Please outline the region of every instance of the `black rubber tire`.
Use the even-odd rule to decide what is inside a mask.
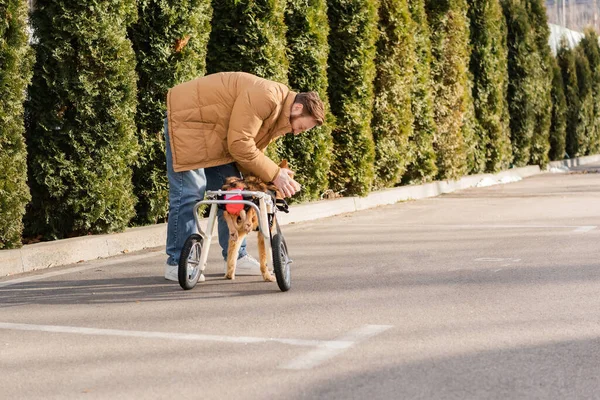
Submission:
[[[180,286],[185,290],[189,290],[195,287],[201,273],[199,264],[202,248],[202,237],[198,234],[191,234],[185,242],[180,257],[178,271],[178,278]],[[195,273],[192,277],[188,276],[188,263],[191,261],[196,263],[195,269]],[[189,260],[191,252],[194,260]],[[195,251],[192,253],[193,248]]]
[[[280,231],[274,235],[271,242],[273,257],[273,266],[278,286],[282,292],[288,291],[291,287],[291,281],[290,260],[288,256],[287,246],[284,238]]]

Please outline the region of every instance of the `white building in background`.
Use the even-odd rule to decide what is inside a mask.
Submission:
[[[567,28],[575,31],[582,32],[589,27],[595,28],[596,32],[600,32],[599,8],[600,0],[546,0],[547,12],[549,23]]]
[[[551,32],[549,44],[555,55],[560,42],[564,36],[571,47],[575,47],[583,37],[583,33],[586,28],[593,28],[596,32],[600,33],[600,11],[599,13],[600,0],[546,0],[547,14]]]

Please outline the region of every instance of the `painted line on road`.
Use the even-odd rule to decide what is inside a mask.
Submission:
[[[340,341],[326,341],[297,339],[275,338],[245,337],[247,336],[228,336],[166,332],[140,331],[79,327],[47,325],[25,324],[0,322],[0,329],[10,330],[73,334],[103,336],[112,336],[154,339],[200,341],[220,342],[246,344],[274,342],[296,346],[317,346],[330,345],[334,347],[345,347],[347,343]]]
[[[74,273],[115,264],[118,264],[134,262],[148,258],[154,257],[161,254],[164,254],[164,250],[159,251],[154,251],[137,255],[131,255],[109,258],[101,260],[95,260],[86,262],[85,265],[72,267],[46,273],[0,282],[0,288],[21,283],[29,282],[67,274]]]
[[[385,331],[393,327],[388,325],[367,325],[352,331],[338,339],[332,340],[315,340],[284,338],[268,338],[241,336],[228,336],[167,332],[138,331],[50,325],[27,324],[0,322],[0,329],[18,331],[23,331],[101,336],[107,336],[128,337],[148,339],[183,340],[191,341],[232,343],[243,344],[270,343],[277,343],[295,346],[316,347],[316,349],[302,356],[283,366],[284,369],[309,369],[325,362],[349,349],[358,343]]]
[[[342,337],[331,342],[326,342],[318,346],[318,348],[306,354],[301,356],[282,366],[283,369],[304,370],[313,368],[335,357],[352,347],[358,343],[392,328],[390,325],[367,325],[350,332]],[[340,347],[339,344],[345,344]]]
[[[588,232],[597,228],[597,226],[582,226],[577,228],[572,232],[577,233],[583,233]]]
[[[597,226],[590,226],[568,225],[563,226],[559,225],[513,225],[471,224],[466,225],[462,224],[397,224],[383,223],[385,224],[363,224],[357,223],[352,226],[361,226],[374,228],[378,228],[384,226],[396,227],[427,228],[437,228],[460,229],[574,229],[574,232],[581,233],[588,232],[597,228]]]

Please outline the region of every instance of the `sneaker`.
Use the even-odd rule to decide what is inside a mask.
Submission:
[[[167,263],[165,263],[165,279],[167,280],[174,281],[178,282],[178,265],[171,265]]]
[[[258,261],[248,254],[245,255],[237,260],[235,275],[238,276],[261,276],[260,265]],[[227,274],[227,264],[228,263],[224,262],[224,273]]]
[[[167,263],[165,265],[165,279],[172,281],[178,282],[178,265],[171,265]],[[202,272],[198,278],[198,282],[203,282],[206,280],[205,276]]]

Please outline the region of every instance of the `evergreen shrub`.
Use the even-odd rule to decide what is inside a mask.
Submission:
[[[531,142],[530,159],[529,163],[538,165],[544,167],[548,162],[548,155],[550,148],[549,138],[552,114],[552,94],[551,96],[553,75],[552,64],[552,56],[549,44],[550,30],[546,10],[545,0],[530,0],[527,2],[528,8],[528,13],[533,31],[535,47],[534,59],[535,59],[532,72],[533,82],[532,92],[534,119],[534,128]]]
[[[413,131],[413,117],[411,107],[411,94],[416,58],[413,34],[414,26],[406,0],[381,0],[379,11],[379,36],[376,45],[377,49],[376,64],[377,71],[374,86],[375,99],[373,109],[372,129],[375,146],[375,173],[374,188],[380,188],[393,186],[399,183],[409,161],[409,141]]]
[[[165,221],[168,211],[168,182],[166,173],[165,142],[163,131],[163,121],[166,110],[166,94],[170,88],[180,83],[204,75],[205,69],[206,48],[210,31],[210,23],[211,11],[210,0],[185,0],[174,2],[167,2],[163,0],[138,0],[138,21],[128,29],[137,60],[136,70],[138,75],[138,104],[136,116],[137,135],[140,148],[133,171],[134,193],[138,199],[134,224],[150,224]]]
[[[46,0],[37,2],[31,21],[34,29],[36,61],[26,109],[29,173],[32,201],[26,216],[26,231],[30,235],[41,235],[49,239],[123,230],[134,215],[135,198],[133,194],[131,169],[137,150],[135,134],[136,90],[135,57],[125,30],[136,18],[136,4],[134,0]]]
[[[509,80],[507,97],[509,106],[511,141],[513,160],[513,165],[521,167],[528,164],[531,158],[531,148],[536,120],[534,106],[534,101],[536,85],[533,70],[537,68],[536,64],[540,61],[536,55],[536,42],[533,27],[531,27],[529,16],[523,0],[503,0],[502,5],[507,25],[508,63]]]
[[[561,160],[564,158],[565,150],[566,130],[567,124],[567,104],[565,96],[565,90],[561,70],[556,59],[554,59],[553,64],[552,99],[552,115],[549,142],[550,146],[549,157],[550,161]]]
[[[600,47],[598,34],[592,29],[587,29],[584,36],[579,45],[583,50],[587,58],[591,70],[592,80],[591,87],[593,96],[594,110],[593,130],[589,139],[588,154],[596,154],[600,153]]]
[[[585,128],[581,114],[581,104],[579,96],[579,91],[575,51],[569,47],[566,39],[563,39],[557,53],[557,59],[561,70],[565,91],[565,95],[567,106],[566,144],[565,149],[567,158],[572,158],[581,155],[581,151],[584,141]]]
[[[206,67],[208,74],[227,71],[241,71],[251,73],[263,78],[287,84],[288,63],[285,55],[286,43],[286,30],[284,19],[285,0],[212,0],[213,14],[211,24],[212,28],[208,44]]]
[[[593,85],[592,76],[588,60],[581,46],[578,46],[574,51],[577,79],[579,103],[580,104],[578,121],[581,125],[580,127],[582,140],[579,145],[579,155],[589,155],[589,150],[590,140],[593,136],[594,132],[594,102],[592,89]]]
[[[415,51],[415,61],[411,93],[411,109],[413,117],[413,131],[410,143],[409,163],[402,179],[403,183],[418,184],[433,180],[437,174],[436,154],[433,147],[434,139],[437,128],[435,124],[432,92],[433,88],[431,77],[431,49],[430,32],[425,9],[425,0],[409,0],[408,4],[413,22],[413,32]]]
[[[27,185],[27,152],[25,146],[23,116],[23,105],[26,87],[31,77],[31,69],[33,61],[33,54],[28,44],[28,36],[26,28],[28,7],[26,2],[22,0],[0,0],[0,168],[1,172],[0,177],[0,249],[21,247],[21,236],[23,229],[22,219],[25,212],[25,207],[30,199],[29,189]]]
[[[377,18],[378,0],[328,0],[328,16],[330,28],[329,40],[330,50],[328,62],[329,97],[333,114],[336,119],[336,125],[332,133],[334,145],[330,181],[331,190],[344,195],[366,195],[370,189],[374,178],[374,146],[370,124],[372,115],[373,95],[373,80],[375,76],[375,43],[377,36]]]
[[[432,65],[431,69],[434,85],[434,109],[437,128],[437,134],[435,140],[439,178],[444,179],[455,179],[464,175],[467,171],[467,152],[469,147],[473,145],[471,126],[469,119],[470,86],[468,66],[470,58],[469,35],[469,27],[467,17],[468,6],[466,0],[427,0],[426,9],[431,32],[432,58]]]
[[[329,46],[327,41],[328,27],[326,0],[289,0],[285,14],[285,20],[287,27],[287,33],[289,69],[288,76],[289,84],[292,89],[299,92],[317,91],[328,109],[327,86],[327,59],[329,51]],[[279,158],[288,160],[292,169],[296,172],[296,179],[302,186],[302,190],[293,198],[300,201],[318,199],[328,189],[328,177],[331,161],[332,142],[331,133],[332,117],[328,112],[327,122],[323,126],[314,128],[308,132],[298,135],[286,135],[280,140],[281,144],[278,150]]]
[[[510,138],[508,104],[506,99],[508,85],[507,42],[506,44],[507,30],[506,25],[499,0],[473,0],[470,5],[468,14],[470,21],[470,30],[472,50],[470,62],[470,68],[473,78],[473,94],[475,113],[477,122],[475,135],[483,152],[479,157],[484,160],[486,172],[496,172],[508,168],[512,157],[510,143]]]

